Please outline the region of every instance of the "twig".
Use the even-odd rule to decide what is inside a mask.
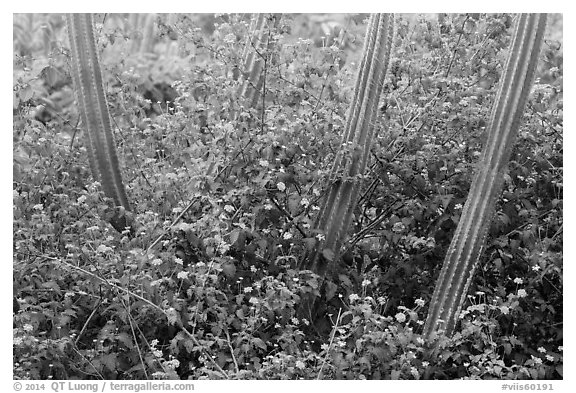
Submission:
[[[281,206],[270,192],[269,191],[268,196],[268,197],[280,211],[296,228],[304,238],[308,237],[308,236],[304,230],[295,222],[295,220],[288,211],[287,211]]]
[[[163,314],[167,319],[168,317],[167,312],[147,299],[130,291],[130,290],[123,288],[110,282],[104,278],[96,275],[70,263],[60,259],[52,257],[44,256],[47,259],[62,263],[66,265],[74,268],[102,282],[115,289],[119,290],[144,302]],[[213,358],[203,346],[199,342],[194,335],[193,335],[185,328],[180,320],[177,320],[174,324],[192,340],[194,344],[198,346],[205,356],[224,377],[225,379],[229,379],[227,373],[215,362]]]
[[[148,381],[149,377],[146,369],[146,365],[144,361],[140,347],[138,344],[136,334],[134,330],[133,321],[132,322],[131,311],[129,305],[124,304],[123,300],[122,303],[127,312],[129,317],[128,320],[130,327],[133,339],[134,339],[135,346],[137,350],[144,374],[145,377]]]
[[[162,234],[147,248],[146,252],[148,255],[148,253],[154,246],[160,242],[170,229],[176,225],[180,220],[191,208],[196,201],[197,201],[198,197],[195,197],[188,205],[173,221],[169,226],[168,228],[164,229]]]
[[[96,376],[103,380],[105,379],[98,371],[97,369],[90,360],[90,359],[86,358],[77,348],[72,348],[77,354],[93,368],[96,374],[86,372],[86,371],[79,369],[81,368],[76,368],[72,365],[70,365],[70,367],[81,373],[92,377]]]
[[[84,333],[87,327],[94,316],[99,307],[101,303],[101,298],[99,298],[96,305],[93,310],[92,312],[84,324],[80,332],[76,338],[73,345],[77,345],[81,337]]]
[[[343,254],[345,254],[353,248],[359,241],[363,239],[365,234],[366,234],[372,230],[383,221],[387,218],[389,213],[402,207],[405,204],[401,201],[399,206],[395,206],[394,204],[390,205],[385,211],[381,212],[377,218],[375,219],[359,232],[355,235],[353,239],[349,241],[349,245],[348,246]]]
[[[322,379],[322,373],[331,349],[335,336],[339,321],[340,321],[341,313],[342,308],[339,308],[339,309],[336,321],[331,333],[331,336],[330,341],[325,357],[318,374],[317,379],[318,380]]]
[[[452,56],[447,70],[444,77],[448,77],[450,71],[454,62],[457,50],[457,48],[460,42],[463,35],[464,31],[465,24],[469,18],[469,15],[466,15],[466,17],[462,24],[460,33],[457,41],[454,47]]]
[[[235,370],[237,375],[239,374],[239,368],[234,352],[231,342],[229,334],[228,329],[225,329],[225,331],[227,339],[227,343],[230,350],[233,361],[235,366]]]

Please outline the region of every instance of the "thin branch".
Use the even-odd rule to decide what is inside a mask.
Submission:
[[[101,298],[99,298],[96,305],[93,310],[92,312],[84,324],[80,332],[77,336],[74,342],[74,345],[77,345],[79,340],[83,335],[87,327],[94,316],[99,307],[101,303]]]
[[[304,230],[295,222],[295,220],[290,213],[283,208],[274,197],[271,193],[268,193],[268,197],[280,211],[296,228],[304,238],[308,237],[308,236]]]
[[[460,33],[457,41],[454,47],[450,62],[447,70],[444,77],[448,77],[450,71],[453,65],[458,47],[459,44],[463,35],[464,31],[465,24],[469,18],[469,15],[467,14],[465,19],[462,24]]]
[[[239,368],[235,355],[234,350],[231,344],[230,336],[227,328],[225,331],[227,339],[227,343],[230,350],[234,365],[235,365],[235,369],[237,376],[239,373]]]
[[[167,318],[168,318],[167,312],[147,299],[128,290],[110,282],[104,278],[94,274],[78,266],[57,258],[46,256],[40,256],[47,259],[64,264],[100,281],[113,288],[123,292],[140,300],[141,300],[161,313]],[[180,320],[175,321],[175,325],[191,339],[196,346],[198,346],[205,356],[222,375],[225,379],[229,379],[227,373],[219,366],[208,352],[192,334],[185,328]]]
[[[329,344],[322,364],[318,374],[317,379],[318,380],[322,379],[322,373],[331,349],[332,347],[339,321],[340,321],[341,313],[342,309],[340,307],[339,309],[336,321],[332,330]]]

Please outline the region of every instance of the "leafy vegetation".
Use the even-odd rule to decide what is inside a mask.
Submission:
[[[429,341],[421,334],[441,265],[461,215],[486,136],[485,131],[510,44],[514,14],[396,15],[394,38],[367,169],[363,176],[356,209],[337,264],[324,278],[301,268],[301,260],[326,235],[313,226],[331,184],[331,168],[339,152],[352,100],[368,15],[284,15],[261,22],[247,15],[95,15],[97,43],[122,176],[134,215],[132,231],[115,230],[108,221],[117,213],[100,184],[91,177],[71,76],[71,57],[62,15],[14,15],[14,185],[14,377],[20,379],[180,379],[225,378],[252,379],[491,379],[558,379],[563,377],[562,275],[563,219],[563,76],[562,17],[551,14],[536,76],[496,206],[496,213],[455,334]],[[243,82],[252,78],[246,60],[253,49],[260,60],[262,80],[245,96]],[[313,315],[300,306],[305,299],[315,299],[318,306]]]

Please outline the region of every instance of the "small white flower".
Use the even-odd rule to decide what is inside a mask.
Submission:
[[[554,357],[550,355],[547,355],[545,356],[548,361],[554,361]]]
[[[79,202],[80,204],[85,202],[87,198],[85,197],[87,196],[84,195],[80,196],[77,200],[78,204]]]
[[[562,352],[563,350],[563,346],[558,346],[558,351]]]
[[[252,292],[252,288],[250,287],[245,287],[243,291],[245,292],[243,293],[250,293]]]
[[[423,338],[419,337],[416,340],[418,344],[423,345],[425,342]]]
[[[224,37],[224,42],[228,43],[229,44],[233,44],[236,40],[236,36],[234,34],[230,33]]]
[[[541,347],[537,348],[537,351],[541,353],[545,353],[547,352],[545,348],[544,347]]]
[[[187,279],[189,273],[185,271],[182,271],[178,273],[177,276],[178,279]]]
[[[34,211],[35,210],[39,210],[37,211],[43,210],[44,207],[43,204],[37,204],[33,206]]]
[[[415,304],[420,307],[424,306],[425,302],[423,299],[420,298],[415,300]]]
[[[112,248],[109,247],[105,245],[99,245],[96,250],[97,252],[105,254],[103,253],[106,253],[112,251]]]
[[[294,316],[291,320],[292,323],[296,325],[300,324],[299,323],[299,320],[295,317]]]
[[[259,163],[260,166],[267,167],[269,166],[269,162],[266,160],[260,160]]]
[[[294,236],[291,233],[287,232],[286,231],[283,235],[283,238],[286,240],[288,240],[292,238]]]
[[[364,280],[363,280],[361,284],[363,286],[361,287],[365,287],[368,286],[371,282],[370,280],[366,279]]]
[[[532,267],[532,270],[536,272],[538,272],[540,270],[540,266],[536,265]]]
[[[273,208],[272,204],[266,204],[264,207],[265,210],[272,210]]]
[[[535,364],[542,364],[542,359],[537,357],[532,356],[532,358]]]
[[[318,241],[322,241],[325,240],[325,235],[323,234],[318,234],[317,233],[316,238]]]
[[[286,187],[286,185],[282,182],[278,182],[277,185],[278,190],[281,191],[285,191]]]
[[[424,367],[428,367],[429,363],[430,362],[424,361],[422,363],[423,368]]]
[[[295,364],[296,368],[300,369],[304,369],[305,368],[305,364],[302,361],[298,360]]]
[[[516,278],[512,281],[515,283],[521,285],[519,284],[523,284],[523,282],[522,278]]]
[[[462,204],[459,203],[455,205],[454,208],[455,210],[459,210],[462,209],[463,205],[462,207]]]
[[[395,315],[395,319],[399,322],[401,323],[406,321],[406,317],[405,314],[400,312]]]
[[[352,302],[356,300],[358,300],[361,298],[356,294],[350,294],[349,297],[350,302]]]
[[[162,264],[164,262],[159,258],[154,258],[156,259],[152,260],[151,264],[154,266],[158,266]]]
[[[24,331],[28,332],[32,332],[34,329],[32,325],[30,324],[25,324],[23,327]]]
[[[501,313],[505,315],[509,314],[509,307],[505,306],[501,306],[500,309]]]
[[[229,213],[233,212],[235,209],[232,205],[228,205],[228,204],[224,206],[224,210]]]
[[[522,298],[526,297],[527,296],[527,292],[523,289],[519,289],[517,293],[518,296]]]
[[[174,325],[178,319],[178,312],[172,307],[167,310],[166,311],[166,315],[168,322],[170,325]]]
[[[176,257],[174,260],[175,263],[179,265],[183,265],[183,260],[180,258]]]

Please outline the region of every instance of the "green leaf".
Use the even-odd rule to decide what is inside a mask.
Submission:
[[[335,256],[334,252],[332,250],[328,249],[324,249],[322,252],[323,257],[327,260],[329,261],[333,261]]]
[[[259,338],[253,338],[252,340],[252,344],[259,348],[260,348],[266,351],[267,347],[263,340]]]
[[[20,89],[19,94],[20,101],[23,102],[29,101],[33,96],[34,94],[34,89],[29,85],[28,85],[22,89]]]
[[[234,263],[229,262],[222,264],[222,270],[225,275],[229,278],[231,278],[235,276],[236,274],[236,267]]]
[[[338,286],[332,282],[326,282],[326,300],[329,300],[333,298],[336,293]]]

